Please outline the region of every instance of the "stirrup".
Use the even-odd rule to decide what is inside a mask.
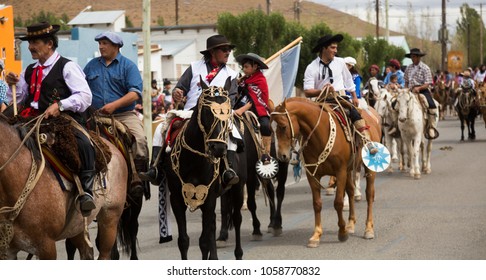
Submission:
[[[238,183],[239,182],[239,178],[235,171],[230,168],[226,170],[225,170],[222,176],[223,182],[223,183],[226,187],[225,188]]]

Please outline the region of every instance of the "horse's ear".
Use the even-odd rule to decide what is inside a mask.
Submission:
[[[225,90],[229,92],[231,88],[232,81],[231,77],[228,77],[226,80],[224,87]]]
[[[200,83],[201,87],[203,90],[208,89],[208,86],[204,81],[201,75],[200,76]]]

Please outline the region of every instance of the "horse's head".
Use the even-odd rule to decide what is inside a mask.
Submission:
[[[201,80],[202,92],[199,98],[197,108],[197,119],[199,127],[204,136],[205,148],[206,149],[205,153],[214,158],[221,158],[226,154],[227,148],[227,139],[229,135],[229,126],[232,119],[231,110],[231,104],[228,92],[231,86],[231,78],[228,78],[224,87],[208,86]]]
[[[371,78],[369,81],[369,91],[368,96],[371,98],[376,99],[380,99],[381,97],[381,92],[380,82],[379,80],[375,78]]]
[[[278,142],[277,149],[277,157],[280,161],[284,162],[288,162],[291,158],[291,152],[294,148],[294,146],[296,139],[296,135],[298,132],[299,126],[298,122],[293,120],[294,118],[287,108],[287,100],[285,100],[280,104],[279,104],[271,114],[271,119],[276,123],[276,127],[275,134]]]
[[[412,93],[407,89],[400,89],[397,96],[397,101],[396,108],[398,108],[398,120],[401,122],[407,121],[409,108],[411,106],[411,102],[413,102],[413,93]]]

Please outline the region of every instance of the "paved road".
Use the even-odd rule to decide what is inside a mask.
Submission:
[[[396,172],[378,174],[376,184],[376,197],[374,214],[375,226],[375,240],[363,240],[366,205],[365,201],[357,203],[358,222],[355,233],[344,243],[339,242],[337,236],[337,217],[333,207],[332,196],[323,196],[323,221],[324,233],[319,247],[314,249],[307,248],[306,243],[312,232],[313,224],[313,213],[309,188],[305,178],[295,184],[290,174],[283,209],[283,234],[278,238],[266,233],[261,241],[250,241],[251,225],[251,217],[248,211],[243,211],[242,239],[244,254],[243,258],[247,260],[315,260],[319,259],[328,260],[459,260],[486,259],[486,220],[483,216],[486,212],[486,130],[482,120],[477,121],[477,139],[473,141],[460,142],[459,120],[449,118],[439,123],[440,138],[434,141],[432,157],[432,175],[423,175],[421,180],[411,179],[407,173]],[[155,197],[145,203],[140,219],[139,248],[139,258],[147,260],[180,259],[176,240],[163,244],[158,244],[157,202]],[[200,259],[198,240],[201,228],[200,212],[188,213],[188,224],[191,243],[189,258],[196,260]],[[259,218],[264,226],[268,223],[269,211],[262,194],[257,198]],[[228,247],[218,250],[219,259],[233,260],[234,238],[231,231]],[[64,249],[60,242],[59,251],[59,259],[65,258]],[[175,222],[171,216],[174,237],[177,238]],[[154,186],[153,193],[157,193]]]

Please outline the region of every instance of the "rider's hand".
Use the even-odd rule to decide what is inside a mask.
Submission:
[[[359,101],[357,97],[353,97],[352,102],[354,106],[358,107],[359,103]]]
[[[117,109],[115,105],[113,103],[109,103],[105,105],[100,109],[99,108],[100,113],[108,115],[110,115]]]
[[[11,72],[6,75],[5,79],[7,83],[7,84],[12,85],[14,85],[18,83],[19,81],[19,77],[15,73]]]
[[[173,100],[177,103],[181,102],[183,98],[183,90],[179,88],[175,88],[172,94],[172,96]]]
[[[60,116],[60,111],[58,103],[54,103],[48,107],[45,112],[45,118],[47,119],[52,116],[52,117],[56,117]]]

